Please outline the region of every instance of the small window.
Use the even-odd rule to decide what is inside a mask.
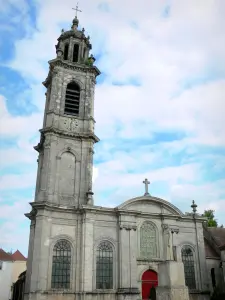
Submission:
[[[79,45],[77,44],[75,44],[73,50],[73,62],[78,62],[79,49]]]
[[[110,243],[106,241],[101,243],[97,249],[96,262],[96,288],[99,289],[112,289],[113,287],[113,249],[111,243]]]
[[[69,44],[66,44],[64,50],[64,60],[68,60]]]
[[[71,262],[71,247],[68,241],[64,240],[59,240],[54,247],[53,251],[52,264],[52,274],[51,287],[54,289],[69,289],[70,287],[70,282]]]
[[[80,96],[80,87],[74,82],[67,84],[65,103],[65,106],[64,113],[70,115],[79,115]]]
[[[4,269],[3,268],[3,263],[4,262],[0,261],[0,270]]]
[[[196,289],[195,270],[194,257],[192,249],[188,246],[186,246],[182,248],[182,259],[184,266],[185,280],[186,286],[190,289]]]

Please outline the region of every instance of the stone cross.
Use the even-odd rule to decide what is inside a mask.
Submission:
[[[147,196],[145,195],[149,195],[148,188],[149,183],[150,185],[150,181],[147,180],[149,179],[145,179],[143,182],[145,185],[145,194],[143,195]]]
[[[78,10],[80,12],[82,12],[82,11],[78,9],[78,4],[77,2],[76,8],[71,8],[76,11],[76,16],[77,18],[77,14]]]

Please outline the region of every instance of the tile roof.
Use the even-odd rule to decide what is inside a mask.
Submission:
[[[223,246],[221,245],[225,244],[225,228],[208,227],[208,231],[209,230],[211,234],[214,238],[218,246]]]
[[[12,255],[7,253],[2,249],[0,247],[0,261],[13,261]]]
[[[205,253],[206,257],[209,258],[220,258],[220,256],[213,248],[210,244],[208,240],[206,239],[204,239]]]
[[[27,260],[26,257],[24,257],[22,253],[18,250],[16,251],[11,255],[13,259],[13,261],[26,261]]]

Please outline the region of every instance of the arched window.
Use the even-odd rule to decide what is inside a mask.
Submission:
[[[194,255],[192,249],[188,246],[184,246],[182,249],[181,253],[182,255],[182,259],[184,266],[185,280],[186,286],[190,289],[196,289],[195,272]]]
[[[78,62],[79,50],[79,45],[78,44],[74,44],[73,53],[73,62]]]
[[[53,249],[52,266],[52,274],[51,287],[55,289],[69,289],[70,287],[70,281],[71,261],[71,247],[69,242],[65,240],[59,240],[55,245]]]
[[[64,113],[70,115],[77,115],[79,114],[80,96],[80,87],[74,82],[72,82],[67,85],[65,102],[65,106]]]
[[[96,288],[99,289],[112,289],[113,287],[113,250],[112,246],[110,242],[104,241],[99,245],[97,249],[96,260]]]
[[[155,226],[152,223],[146,222],[141,226],[140,233],[140,251],[141,257],[146,259],[155,258],[157,257],[157,235]]]
[[[69,44],[66,44],[64,48],[64,60],[68,60]]]

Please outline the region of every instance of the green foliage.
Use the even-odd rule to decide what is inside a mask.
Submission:
[[[93,60],[92,62],[91,58],[88,58],[85,62],[86,65],[90,67],[93,66]]]
[[[208,224],[207,222],[208,227],[218,227],[218,223],[216,219],[215,218],[214,212],[216,211],[213,210],[205,210],[203,215],[202,216],[206,217],[208,220]]]

